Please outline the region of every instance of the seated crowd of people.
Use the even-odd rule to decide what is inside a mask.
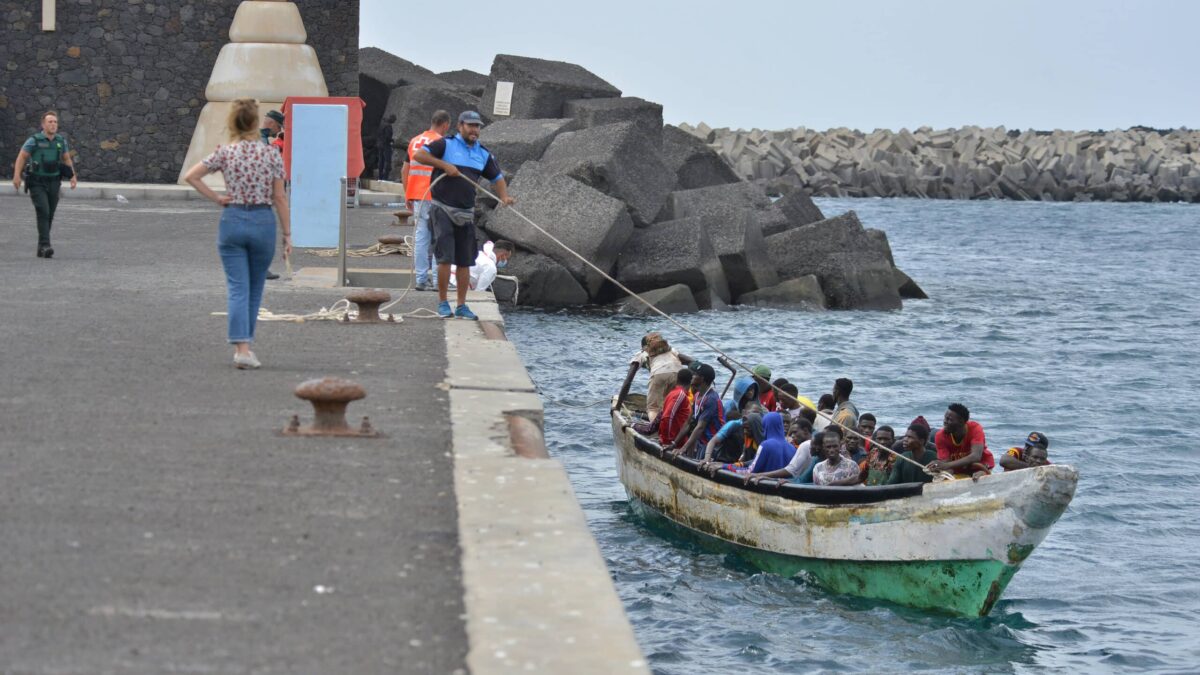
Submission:
[[[700,461],[702,469],[712,474],[722,468],[743,474],[747,483],[772,479],[826,486],[885,485],[932,481],[935,474],[946,472],[957,478],[977,478],[992,473],[997,462],[987,445],[984,429],[962,403],[951,403],[943,415],[941,428],[935,431],[922,415],[910,421],[899,438],[894,427],[880,424],[873,413],[861,413],[851,399],[854,383],[845,377],[836,380],[830,393],[822,395],[815,404],[800,395],[797,386],[781,377],[771,381],[772,371],[765,365],[754,366],[751,375],[737,378],[732,383],[733,397],[723,401],[716,388],[716,369],[672,348],[660,333],[648,333],[642,340],[642,350],[635,354],[615,406],[622,404],[638,371],[647,370],[651,374],[646,406],[647,420],[634,426],[641,434],[657,436],[664,450]],[[1001,468],[1010,471],[1049,464],[1047,436],[1032,431],[1021,445],[1009,448],[997,460]]]

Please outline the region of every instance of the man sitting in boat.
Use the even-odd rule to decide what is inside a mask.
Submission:
[[[926,449],[930,431],[927,425],[915,423],[909,426],[903,439],[904,449],[903,457],[912,460],[921,465],[925,465],[934,460],[934,454]],[[918,482],[925,483],[932,481],[933,476],[912,463],[898,459],[894,462],[891,472],[886,481],[887,485]]]
[[[853,382],[847,378],[838,378],[834,384],[832,394],[834,405],[832,417],[837,424],[846,429],[855,429],[858,423],[859,412],[855,404],[850,401],[850,396],[853,389]]]
[[[987,447],[984,430],[978,422],[971,421],[969,410],[960,403],[951,403],[944,415],[943,427],[935,436],[935,444],[937,451],[937,459],[929,464],[929,468],[935,472],[950,471],[958,478],[977,478],[989,474],[994,467],[994,459]]]
[[[634,377],[641,368],[650,371],[650,380],[648,388],[646,408],[647,417],[650,422],[655,421],[661,409],[667,392],[674,386],[677,373],[682,366],[692,362],[692,358],[673,349],[662,335],[656,331],[644,335],[641,342],[642,349],[632,357],[629,363],[629,369],[613,409],[619,409],[628,394]]]
[[[846,445],[846,454],[853,461],[861,465],[867,460],[868,453],[863,444],[863,440],[857,436],[852,434],[847,434]],[[859,418],[857,428],[859,434],[867,438],[871,438],[875,430],[877,422],[876,417],[871,413],[863,413]]]
[[[751,370],[758,392],[758,399],[765,412],[774,412],[778,410],[776,396],[774,389],[772,388],[770,380],[772,372],[768,366],[762,364],[758,364]]]
[[[764,473],[782,469],[788,464],[796,452],[796,448],[787,441],[783,423],[783,416],[777,412],[770,412],[763,417],[764,438],[759,447],[755,457],[749,468],[750,473]]]
[[[688,424],[665,450],[671,451],[676,455],[683,454],[693,458],[701,452],[725,422],[719,395],[712,386],[716,376],[712,365],[702,364],[694,372],[693,381],[694,405]]]
[[[876,486],[885,484],[892,470],[895,457],[890,450],[895,440],[893,428],[887,425],[883,425],[876,429],[867,445],[867,457],[860,465],[863,483],[868,486]]]
[[[665,446],[674,440],[686,425],[691,412],[692,400],[691,384],[693,380],[694,373],[691,369],[686,367],[678,370],[676,377],[676,386],[664,399],[663,409],[658,421],[660,443]]]
[[[828,418],[833,417],[835,404],[832,394],[826,393],[820,396],[816,406],[819,413],[814,422],[814,430],[818,432],[823,430],[829,423]]]
[[[755,457],[765,437],[762,415],[757,412],[747,412],[744,416],[726,422],[706,446],[703,456],[704,463],[715,463],[718,469],[721,465],[728,465],[748,463]],[[705,467],[712,471],[714,467]]]
[[[753,411],[764,412],[759,403],[759,387],[754,377],[745,376],[735,379],[733,386],[734,395],[732,400],[725,402],[724,411],[726,419],[736,419],[742,415]]]
[[[770,471],[760,471],[756,469],[746,476],[746,482],[756,484],[764,479],[792,479],[809,472],[812,465],[812,447],[815,439],[812,434],[812,423],[807,418],[801,417],[794,421],[788,432],[790,442],[796,449],[786,467]]]
[[[860,467],[843,454],[842,430],[838,427],[830,424],[823,433],[822,444],[822,454],[823,460],[814,466],[812,476],[814,485],[831,486],[852,486],[860,483]]]
[[[1000,466],[1007,471],[1043,466],[1050,464],[1048,457],[1048,439],[1045,435],[1035,431],[1029,434],[1023,447],[1011,447],[999,459]]]

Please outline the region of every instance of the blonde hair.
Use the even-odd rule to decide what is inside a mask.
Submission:
[[[257,140],[259,132],[259,110],[256,99],[242,98],[232,102],[230,113],[227,121],[227,125],[231,143],[243,140]]]

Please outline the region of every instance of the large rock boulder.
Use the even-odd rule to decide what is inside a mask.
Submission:
[[[797,309],[813,311],[826,309],[824,293],[816,276],[808,275],[794,279],[786,280],[774,286],[746,293],[739,298],[740,305],[786,309]]]
[[[393,143],[401,147],[406,146],[412,137],[429,128],[433,113],[439,109],[448,111],[454,121],[463,110],[479,110],[479,100],[465,91],[444,83],[434,84],[418,84],[396,87],[391,91],[385,112],[396,115],[397,120],[393,125]],[[481,113],[486,124],[489,118]]]
[[[739,181],[739,182],[671,192],[666,199],[662,210],[658,215],[658,220],[663,221],[692,216],[719,215],[728,213],[731,208],[738,209],[748,208],[758,210],[765,210],[771,207],[771,199],[766,195],[764,185],[756,182]]]
[[[628,121],[636,123],[649,139],[661,144],[663,126],[662,105],[634,97],[622,97],[620,98],[601,98],[572,100],[565,102],[563,116],[577,119],[583,128],[588,128]]]
[[[486,89],[489,79],[487,75],[469,70],[461,69],[462,70],[449,71],[437,74],[438,79],[463,89],[475,96],[481,97]]]
[[[622,250],[633,231],[633,223],[623,203],[573,178],[543,166],[538,162],[527,162],[511,182],[510,192],[518,201],[518,207],[522,213],[585,258],[608,273],[612,271],[618,254]],[[489,231],[529,249],[548,256],[566,267],[593,298],[604,284],[604,278],[509,209],[500,207],[486,220]]]
[[[498,277],[493,283],[493,290],[498,301],[513,302],[515,297],[515,304],[526,306],[551,307],[578,306],[588,303],[588,294],[567,269],[547,256],[526,251],[516,251],[507,266],[502,272],[503,276],[517,277],[517,283]]]
[[[569,175],[592,187],[625,203],[636,226],[645,226],[653,222],[665,202],[673,181],[658,153],[635,122],[621,122],[562,134],[553,140],[543,156],[542,163],[551,170]]]
[[[363,128],[364,136],[372,137],[380,125],[392,90],[399,86],[418,84],[434,86],[449,86],[431,71],[404,59],[377,48],[367,47],[359,50],[358,60],[359,70],[359,95],[365,103],[363,114]],[[432,116],[432,109],[424,117]]]
[[[775,204],[783,213],[790,227],[798,227],[823,220],[826,218],[804,189],[793,189],[785,192],[784,196]]]
[[[483,109],[490,113],[494,110],[496,82],[506,81],[514,83],[510,113],[513,118],[564,118],[563,107],[567,101],[588,98],[610,98],[622,96],[620,90],[580,66],[568,63],[511,55],[497,55],[493,61],[488,85],[483,96]]]
[[[549,145],[559,134],[576,129],[579,123],[573,119],[502,119],[484,127],[481,133],[480,140],[494,155],[506,176],[510,177],[516,174],[525,162],[540,159]]]
[[[774,264],[768,254],[766,241],[757,217],[758,212],[753,209],[731,207],[723,211],[712,212],[701,217],[704,228],[711,240],[714,252],[719,259],[729,285],[732,298],[737,301],[742,294],[777,284],[779,280]]]
[[[661,311],[670,314],[694,313],[700,310],[689,287],[684,284],[677,284],[669,287],[647,291],[637,294]],[[621,313],[636,315],[658,315],[635,297],[630,296],[617,303],[617,308]]]
[[[701,218],[695,217],[655,224],[651,227],[634,231],[617,261],[617,280],[635,292],[669,286],[680,283],[687,285],[697,296],[697,304],[703,309],[713,309],[713,296],[723,306],[731,301],[729,286],[719,260],[715,253]]]
[[[677,179],[673,190],[686,190],[742,182],[733,168],[714,150],[697,137],[672,125],[667,125],[663,127],[662,142],[664,162]]]
[[[800,227],[767,237],[768,251],[780,276],[785,279],[796,279],[810,274],[816,276],[825,294],[827,306],[834,309],[898,309],[902,306],[888,252],[880,244],[878,240],[866,232],[853,210],[843,215]]]

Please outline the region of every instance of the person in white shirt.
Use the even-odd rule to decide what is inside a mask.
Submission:
[[[630,359],[628,372],[613,408],[618,409],[628,394],[633,380],[638,371],[644,369],[649,371],[651,376],[647,395],[646,412],[649,421],[653,422],[661,410],[667,391],[672,387],[679,369],[693,362],[692,357],[681,353],[670,346],[660,333],[652,332],[644,336],[641,343],[642,349]]]
[[[505,267],[513,254],[515,247],[511,242],[502,239],[495,242],[487,241],[477,256],[475,263],[470,269],[470,290],[486,291],[490,288],[498,273],[498,269]],[[450,283],[451,287],[456,287],[455,266],[451,266],[451,272]]]

